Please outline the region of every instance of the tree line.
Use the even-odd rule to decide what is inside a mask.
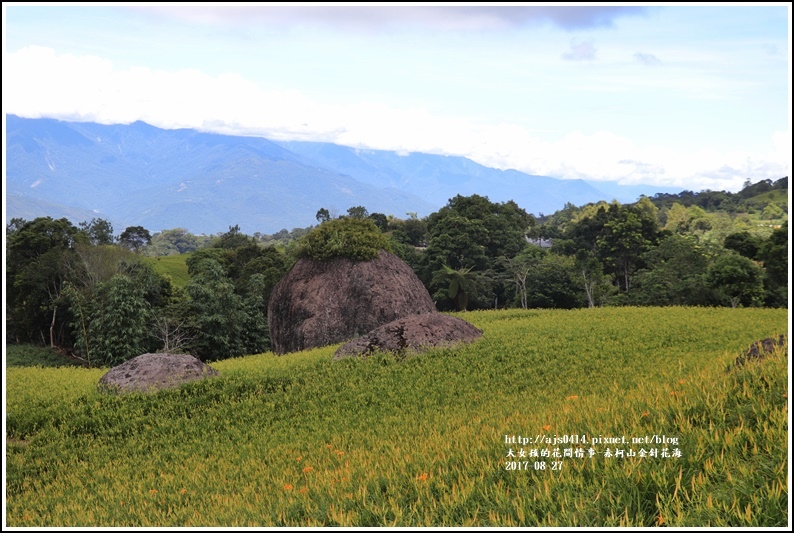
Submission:
[[[370,258],[373,246],[389,250],[408,262],[442,311],[514,307],[567,309],[610,305],[787,306],[788,236],[785,219],[778,228],[759,227],[751,217],[707,210],[695,204],[667,203],[666,197],[642,198],[634,204],[600,203],[577,207],[569,204],[551,216],[536,217],[512,202],[491,202],[486,196],[457,196],[436,212],[421,218],[410,212],[404,219],[370,212],[363,206],[351,207],[344,216],[322,207],[317,213],[318,226],[266,235],[244,235],[237,225],[216,236],[196,236],[180,228],[153,234],[136,225],[115,236],[111,224],[100,218],[74,225],[65,218],[14,219],[7,225],[6,304],[8,341],[47,344],[93,365],[113,365],[140,354],[155,351],[187,351],[206,360],[266,351],[268,347],[267,302],[274,286],[300,256],[324,259],[342,255],[356,259]],[[187,253],[189,281],[182,287],[156,271],[148,257]]]

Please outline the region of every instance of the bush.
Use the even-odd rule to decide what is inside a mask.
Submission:
[[[344,218],[326,221],[313,230],[299,241],[298,252],[298,257],[309,257],[321,261],[341,257],[359,261],[366,261],[376,258],[380,250],[392,251],[388,238],[381,233],[372,219]]]

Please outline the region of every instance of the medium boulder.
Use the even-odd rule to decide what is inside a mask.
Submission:
[[[432,348],[453,346],[462,343],[468,343],[478,339],[482,336],[482,331],[462,319],[437,313],[431,313],[402,318],[378,327],[364,336],[346,343],[335,352],[334,360],[355,356],[368,356],[377,351],[387,351],[399,354],[418,352]]]
[[[184,383],[219,375],[218,371],[207,365],[194,356],[185,354],[147,353],[129,360],[109,370],[99,381],[100,388],[122,392],[142,392],[176,387]]]
[[[318,260],[307,257],[299,259],[288,273],[273,289],[268,306],[268,323],[272,348],[275,353],[281,354],[334,344],[360,336],[382,325],[402,317],[435,312],[435,306],[427,290],[409,266],[395,255],[381,250],[375,260],[359,261],[341,257],[325,260]]]

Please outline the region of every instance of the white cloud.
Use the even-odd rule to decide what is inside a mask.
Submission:
[[[634,58],[639,62],[645,65],[652,66],[660,65],[662,63],[660,59],[653,54],[647,53],[638,53],[640,52],[634,54]]]
[[[97,57],[61,55],[48,48],[31,47],[6,55],[6,79],[4,89],[7,112],[27,117],[47,117],[105,123],[129,123],[139,119],[161,128],[195,128],[218,133],[333,142],[353,147],[467,156],[478,162],[498,168],[512,168],[530,173],[570,179],[617,180],[627,184],[648,183],[698,190],[704,188],[738,190],[745,180],[777,179],[787,174],[790,166],[790,139],[784,131],[770,136],[768,153],[708,150],[677,151],[663,146],[642,145],[609,131],[584,132],[574,131],[560,137],[543,136],[523,125],[507,123],[484,123],[467,117],[445,116],[423,108],[397,108],[381,102],[363,102],[347,105],[322,105],[298,91],[266,91],[236,73],[213,76],[194,70],[167,72],[144,68],[118,69],[109,61]]]
[[[516,5],[506,6],[444,5],[440,6],[426,5],[287,5],[250,5],[226,6],[155,6],[133,7],[154,15],[183,20],[193,23],[221,26],[246,27],[266,25],[288,26],[310,24],[338,27],[367,31],[392,27],[419,26],[440,30],[493,30],[530,25],[551,24],[568,31],[602,27],[612,27],[615,20],[622,17],[644,15],[648,8],[637,6],[538,6]]]
[[[592,61],[596,59],[596,49],[592,40],[581,42],[571,41],[571,48],[566,52],[562,54],[562,58],[568,61]]]

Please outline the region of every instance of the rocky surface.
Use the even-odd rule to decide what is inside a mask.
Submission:
[[[343,257],[321,262],[310,258],[299,259],[290,271],[274,288],[268,306],[268,323],[272,348],[275,353],[281,354],[329,345],[359,337],[380,326],[402,317],[435,312],[435,306],[428,292],[409,265],[391,253],[381,251],[376,259],[369,261],[354,261]]]
[[[364,336],[344,344],[335,352],[334,359],[356,356],[360,357],[370,355],[378,351],[387,351],[403,355],[420,352],[435,347],[443,347],[472,342],[482,336],[482,331],[462,319],[437,313],[430,313],[398,319],[375,329]]]
[[[737,367],[741,366],[752,360],[763,360],[768,354],[772,352],[777,348],[787,345],[787,335],[780,335],[778,339],[772,338],[766,338],[756,342],[749,346],[747,350],[735,359],[734,366]]]
[[[113,368],[104,375],[99,381],[100,388],[122,392],[143,392],[176,387],[184,383],[219,375],[218,371],[207,365],[194,356],[185,354],[147,353],[134,358]]]

